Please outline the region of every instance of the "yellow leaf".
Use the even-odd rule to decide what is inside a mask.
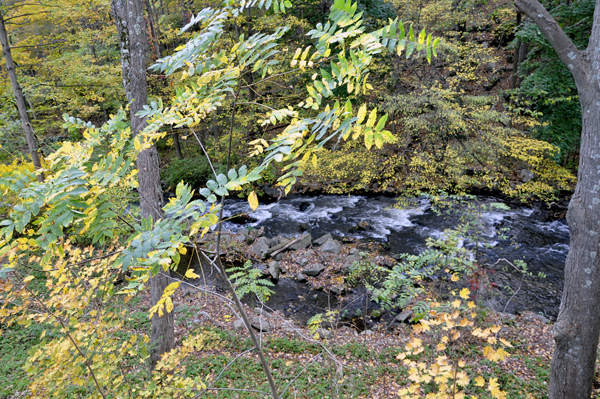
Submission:
[[[438,351],[442,351],[446,349],[446,347],[443,343],[439,343],[438,345],[437,343],[436,350]]]
[[[471,309],[475,308],[476,305],[475,304],[473,301],[469,301],[468,304],[469,309]]]
[[[195,273],[193,269],[188,269],[185,275],[185,277],[191,279],[195,278],[199,278],[200,276]]]
[[[256,194],[253,190],[249,195],[248,200],[249,204],[251,208],[253,211],[257,209],[259,204],[258,201],[258,199]]]
[[[460,300],[456,300],[452,302],[452,306],[455,308],[459,308],[461,303],[461,301]]]
[[[366,105],[364,103],[359,109],[357,116],[357,124],[361,124],[364,119],[366,115],[367,111]]]
[[[454,282],[458,281],[459,279],[458,275],[454,274],[453,274],[451,278],[451,281]]]
[[[501,328],[501,326],[497,326],[497,325],[492,327],[491,326],[490,331],[495,334],[499,332]]]
[[[462,386],[466,386],[469,384],[470,380],[465,372],[462,371],[458,373],[456,379],[458,384]]]
[[[468,288],[464,288],[460,291],[459,296],[464,299],[468,299],[470,294],[470,290]]]
[[[167,297],[165,302],[166,306],[166,309],[168,313],[171,313],[174,307],[173,303],[170,297]]]
[[[485,385],[485,379],[481,376],[477,376],[474,381],[475,381],[475,385],[480,387],[484,387]]]

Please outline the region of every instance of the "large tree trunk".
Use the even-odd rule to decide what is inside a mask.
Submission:
[[[138,135],[146,126],[146,120],[136,115],[147,102],[146,57],[148,45],[146,34],[142,0],[113,0],[112,4],[121,41],[121,55],[123,78],[128,100],[132,102],[130,106],[132,135]],[[151,217],[155,220],[163,217],[162,209],[164,202],[160,183],[159,160],[157,148],[153,146],[139,154],[137,160],[141,213],[143,217]],[[152,317],[150,366],[152,370],[164,352],[174,349],[174,337],[173,314],[165,312],[161,318],[156,314]],[[150,279],[151,300],[154,305],[160,298],[168,283],[168,278],[158,275]]]
[[[515,5],[536,23],[573,75],[578,89],[582,112],[582,132],[577,186],[569,205],[567,219],[571,233],[570,248],[565,267],[565,280],[561,305],[557,321],[554,327],[555,348],[552,361],[549,399],[588,399],[591,395],[600,326],[600,98],[600,2],[596,3],[593,27],[588,48],[583,51],[577,49],[555,21],[537,0],[515,0]]]
[[[11,83],[22,125],[34,167],[39,170],[41,168],[41,164],[36,141],[30,121],[27,114],[25,100],[20,86],[18,82],[15,69],[4,21],[4,15],[0,12],[0,42],[2,47],[7,69]],[[37,175],[38,181],[43,182],[44,180],[44,175],[40,171]],[[0,1],[0,6],[3,6],[3,2]]]

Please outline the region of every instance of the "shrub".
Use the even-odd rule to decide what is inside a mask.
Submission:
[[[165,181],[166,185],[170,190],[176,187],[178,183],[182,181],[194,188],[197,188],[205,185],[206,181],[209,180],[213,173],[205,156],[195,156],[195,157],[180,159],[174,159],[166,169],[161,172],[161,178]],[[219,173],[221,168],[217,166],[217,172]]]

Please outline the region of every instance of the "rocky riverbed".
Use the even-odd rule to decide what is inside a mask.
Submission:
[[[489,279],[480,289],[485,305],[496,311],[516,314],[529,311],[550,319],[556,318],[560,301],[564,263],[568,249],[569,234],[565,219],[555,218],[544,205],[536,206],[506,205],[500,209],[491,205],[502,201],[485,196],[435,211],[427,198],[421,198],[398,208],[395,200],[383,197],[337,196],[324,195],[315,197],[302,196],[285,198],[275,203],[264,205],[253,213],[245,201],[226,200],[225,216],[243,215],[225,223],[224,248],[232,263],[246,258],[276,285],[267,305],[302,324],[315,314],[337,309],[342,317],[342,322],[368,328],[370,324],[381,321],[391,326],[403,318],[401,308],[386,312],[370,299],[364,287],[348,285],[346,278],[353,262],[364,260],[385,268],[392,268],[401,253],[417,254],[426,249],[426,238],[443,238],[445,230],[462,223],[466,212],[475,213],[477,240],[467,237],[460,243],[471,252]],[[505,259],[513,264],[516,259],[527,263],[527,275],[517,271]]]

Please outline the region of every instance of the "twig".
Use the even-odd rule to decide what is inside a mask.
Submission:
[[[311,360],[290,382],[282,392],[281,397],[284,398],[286,392],[294,381],[302,375],[306,369],[312,365],[317,359],[321,357],[321,353],[320,353],[316,355],[311,359]]]
[[[32,291],[28,287],[26,283],[25,284],[21,278],[21,281],[24,285],[24,287],[32,296],[45,310],[49,314],[57,320],[62,327],[64,332],[72,343],[80,355],[83,359],[85,364],[89,371],[94,381],[98,391],[103,398],[106,399],[106,397],[100,385],[90,364],[88,359],[78,345],[70,333],[69,330],[62,319],[54,314],[38,296]]]
[[[217,174],[213,166],[213,164],[205,148],[194,130],[190,128],[190,129],[198,142],[207,159],[208,162],[215,177],[216,178],[217,178]]]
[[[239,354],[224,367],[219,374],[215,379],[208,387],[204,389],[197,395],[192,398],[192,399],[196,399],[200,397],[202,394],[211,389],[214,384],[218,381],[221,376],[235,361],[247,353],[248,353],[257,348],[253,347],[252,348],[245,351]]]
[[[251,324],[239,298],[233,286],[226,273],[223,265],[219,256],[221,239],[223,214],[225,195],[221,196],[221,208],[219,212],[217,232],[216,253],[214,261],[220,274],[232,296],[235,302],[236,306],[240,312],[247,330],[256,348],[261,364],[270,386],[273,399],[279,399],[276,386],[268,364],[265,358],[261,347],[252,328]],[[241,88],[239,84],[234,99],[230,122],[227,162],[226,170],[229,170],[231,159],[232,142],[235,117],[239,95]]]

